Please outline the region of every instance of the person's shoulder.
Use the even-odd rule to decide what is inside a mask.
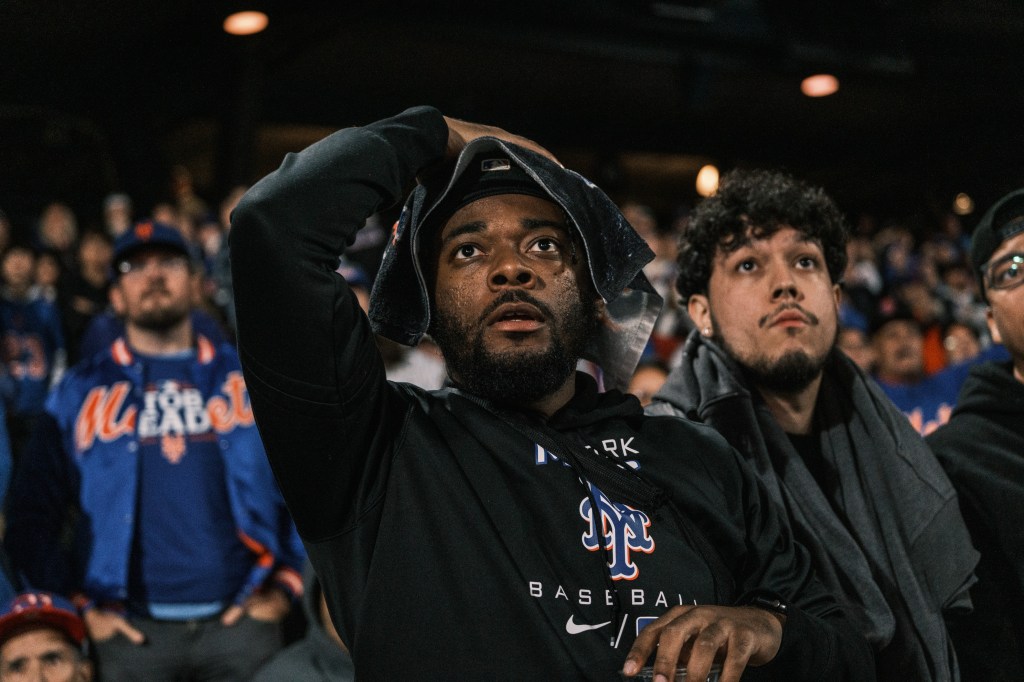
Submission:
[[[74,386],[82,384],[86,385],[100,383],[115,374],[120,374],[119,365],[114,360],[109,348],[83,358],[67,369],[57,387]]]
[[[685,418],[685,415],[682,409],[670,402],[660,399],[656,396],[648,405],[644,407],[644,414],[651,417],[669,417],[673,416]]]
[[[201,365],[211,365],[225,372],[241,370],[241,363],[237,347],[231,342],[224,340],[214,340],[201,334],[196,338],[196,361]]]
[[[735,465],[734,449],[720,432],[710,425],[690,419],[670,408],[666,413],[652,413],[649,406],[640,422],[643,434],[653,442],[661,444],[664,448],[686,452],[689,459],[702,462],[705,467],[720,469],[724,466],[730,468]]]
[[[124,372],[113,359],[109,350],[105,350],[83,359],[67,369],[59,381],[50,392],[47,399],[47,405],[54,411],[77,409],[93,389],[111,385],[124,378]]]

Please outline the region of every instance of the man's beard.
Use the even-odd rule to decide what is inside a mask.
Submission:
[[[182,305],[173,304],[161,307],[153,308],[133,314],[129,321],[136,327],[158,333],[165,333],[180,324],[188,317],[190,310],[188,304]]]
[[[571,305],[562,318],[558,318],[550,308],[526,293],[510,291],[497,298],[480,317],[478,324],[500,305],[517,301],[533,304],[544,315],[551,331],[549,347],[537,350],[510,350],[499,353],[492,352],[485,347],[483,339],[484,329],[481,323],[474,334],[472,324],[437,311],[431,334],[444,356],[451,377],[457,377],[457,386],[466,391],[495,402],[523,406],[535,403],[559,389],[572,374],[589,337],[597,333],[599,324],[596,301],[580,298],[577,305]]]
[[[836,342],[838,330],[836,330],[826,352],[819,357],[813,357],[803,350],[793,350],[776,359],[772,360],[763,355],[752,360],[743,360],[717,331],[713,339],[741,368],[750,382],[757,387],[774,393],[787,394],[797,393],[807,388],[813,381],[819,377]],[[712,316],[712,324],[717,325]]]
[[[738,361],[753,385],[774,393],[789,394],[798,393],[807,387],[822,373],[828,354],[820,358],[813,358],[803,351],[794,350],[773,361],[762,357],[749,364]]]

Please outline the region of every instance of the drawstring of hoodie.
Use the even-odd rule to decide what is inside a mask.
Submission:
[[[613,622],[619,626],[624,612],[611,570],[614,560],[611,547],[604,532],[596,497],[593,491],[595,487],[610,497],[650,516],[663,507],[668,509],[669,515],[690,547],[703,559],[711,574],[716,603],[730,604],[734,590],[734,582],[731,574],[718,552],[704,533],[674,504],[665,491],[647,481],[634,469],[622,461],[586,445],[582,437],[577,432],[573,436],[575,443],[567,441],[563,434],[535,423],[522,413],[501,410],[478,396],[459,391],[461,395],[499,417],[505,423],[558,458],[571,468],[591,505],[591,516],[601,552],[593,554],[601,563],[601,571],[604,582],[611,596]],[[612,636],[609,644],[614,647],[616,638]]]

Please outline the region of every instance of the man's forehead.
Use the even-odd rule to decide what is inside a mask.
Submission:
[[[9,636],[7,640],[0,645],[0,658],[7,659],[16,649],[20,650],[27,646],[37,647],[44,646],[48,648],[68,648],[73,650],[76,648],[69,635],[48,623],[42,622],[27,623],[13,634]]]
[[[822,245],[819,240],[810,236],[807,232],[787,224],[779,224],[775,226],[764,226],[753,224],[749,224],[744,233],[732,233],[724,237],[718,244],[718,257],[724,257],[741,248],[749,246],[756,248],[774,248],[770,243],[778,236],[778,248],[782,248],[789,242],[812,245],[821,249]]]
[[[502,220],[512,220],[528,229],[544,227],[555,227],[568,231],[569,227],[568,219],[561,207],[552,201],[533,196],[520,194],[501,194],[481,198],[460,208],[447,220],[440,231],[440,238],[444,240],[449,239],[454,233],[469,232],[478,232],[486,230],[489,224]]]

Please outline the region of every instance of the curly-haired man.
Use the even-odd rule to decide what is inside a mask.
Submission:
[[[977,558],[959,512],[955,492],[930,451],[905,418],[855,364],[835,348],[841,275],[845,266],[848,234],[841,212],[823,191],[774,171],[736,171],[725,177],[718,192],[697,208],[680,242],[678,290],[696,326],[684,345],[681,365],[674,369],[649,411],[655,414],[680,414],[716,427],[753,464],[802,542],[811,548],[817,572],[834,591],[845,598],[875,650],[879,679],[958,680],[957,667],[943,619],[944,612],[970,607],[968,592]]]

